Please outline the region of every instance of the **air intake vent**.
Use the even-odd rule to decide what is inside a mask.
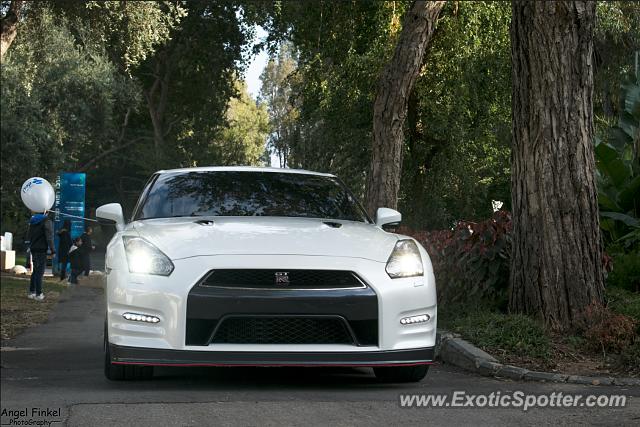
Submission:
[[[338,222],[326,221],[323,222],[323,223],[328,226],[334,228],[338,228],[342,227],[342,224]]]
[[[230,317],[223,320],[213,336],[212,343],[257,344],[354,344],[353,336],[349,331],[345,321],[339,317],[308,317],[289,316],[285,317]]]
[[[214,225],[214,221],[213,220],[209,220],[204,219],[200,220],[194,221],[196,222],[194,223],[205,226],[209,226]]]

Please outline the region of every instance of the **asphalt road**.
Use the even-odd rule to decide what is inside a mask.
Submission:
[[[109,383],[102,374],[102,356],[103,299],[100,290],[80,287],[67,293],[52,314],[48,323],[31,329],[4,345],[1,355],[2,425],[16,425],[15,420],[25,424],[29,419],[52,422],[52,426],[143,425],[256,425],[411,425],[418,424],[441,425],[539,425],[591,424],[640,425],[640,388],[567,385],[503,381],[476,376],[448,366],[434,365],[425,380],[417,384],[377,384],[369,369],[199,368],[168,368],[158,371],[153,381]],[[568,394],[623,394],[628,396],[626,408],[537,408],[526,411],[516,408],[401,408],[399,402],[400,393],[445,394],[450,396],[455,391],[465,391],[469,394],[510,393],[517,391],[534,394],[557,392]],[[54,411],[32,416],[33,408]],[[9,416],[10,411],[27,411],[26,415]]]

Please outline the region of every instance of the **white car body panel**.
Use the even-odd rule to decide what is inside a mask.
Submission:
[[[362,258],[380,262],[387,262],[398,236],[385,232],[377,227],[365,223],[339,220],[332,221],[343,225],[339,228],[335,228],[318,219],[275,217],[203,217],[195,219],[189,218],[152,219],[132,223],[132,228],[140,235],[152,243],[173,260],[197,256],[224,255],[299,255]],[[211,225],[203,225],[196,223],[197,219],[210,219],[215,223]]]

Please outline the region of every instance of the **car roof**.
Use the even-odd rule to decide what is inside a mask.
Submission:
[[[299,169],[278,168],[268,167],[238,166],[210,166],[204,167],[181,168],[157,171],[158,174],[188,172],[210,172],[214,171],[219,172],[264,172],[283,173],[302,174],[335,177],[335,175],[327,173],[323,173]]]

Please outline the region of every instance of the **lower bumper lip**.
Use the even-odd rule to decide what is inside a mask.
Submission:
[[[297,364],[293,363],[281,364],[228,364],[206,363],[156,363],[134,362],[112,362],[113,364],[122,365],[138,365],[149,366],[172,367],[349,367],[353,368],[362,367],[377,367],[412,366],[431,365],[435,362],[396,363],[361,364]]]
[[[193,367],[199,366],[222,367],[258,366],[267,367],[283,367],[287,366],[296,367],[363,367],[398,366],[411,366],[432,364],[434,357],[434,348],[430,347],[413,349],[397,350],[321,352],[269,351],[210,351],[174,350],[121,346],[110,344],[110,353],[113,364],[122,364],[156,366]]]

